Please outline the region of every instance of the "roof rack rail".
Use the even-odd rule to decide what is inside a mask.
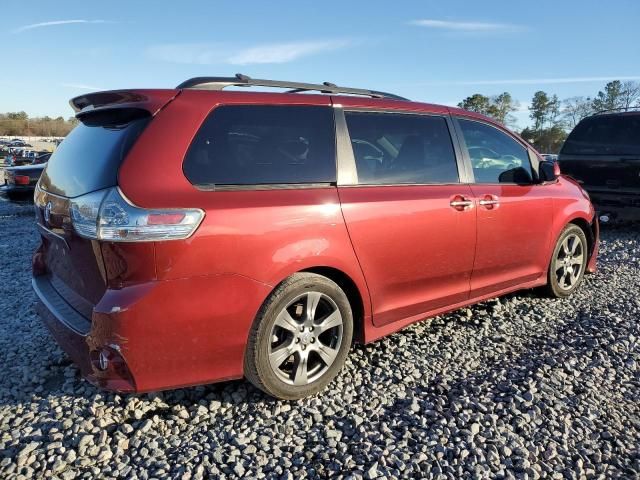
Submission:
[[[626,107],[622,107],[610,109],[607,109],[595,112],[593,115],[605,114],[610,113],[616,113],[623,112],[621,113],[627,112],[640,111],[640,105],[636,105],[638,106]]]
[[[246,75],[238,73],[233,77],[196,77],[186,80],[176,87],[179,89],[194,89],[221,90],[229,86],[248,87],[254,86],[282,88],[289,89],[284,93],[295,93],[311,91],[317,91],[321,93],[336,94],[343,94],[360,95],[375,98],[383,98],[399,100],[409,100],[394,94],[378,91],[354,88],[341,87],[329,82],[318,84],[260,79],[254,79]]]

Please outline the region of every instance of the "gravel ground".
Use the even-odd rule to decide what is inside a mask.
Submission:
[[[599,274],[591,277],[569,301],[540,299],[527,292],[495,300],[415,325],[372,345],[353,347],[346,367],[327,393],[297,402],[276,402],[242,381],[140,396],[126,396],[104,393],[78,378],[78,372],[52,340],[33,312],[34,296],[30,289],[29,258],[38,241],[32,222],[32,206],[0,202],[0,366],[0,478],[237,478],[334,478],[640,478],[640,233],[637,228],[604,230]]]

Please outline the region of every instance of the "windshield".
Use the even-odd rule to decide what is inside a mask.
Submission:
[[[594,155],[640,155],[640,115],[601,115],[587,118],[581,121],[570,134],[563,146],[561,153],[571,155],[589,154]]]

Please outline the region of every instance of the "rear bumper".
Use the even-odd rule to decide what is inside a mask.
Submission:
[[[0,186],[0,194],[10,194],[8,195],[17,194],[33,194],[35,189],[35,185],[22,185],[7,184]]]
[[[243,276],[230,274],[208,276],[149,282],[117,289],[108,289],[93,311],[91,320],[84,318],[65,301],[52,286],[47,275],[33,277],[32,283],[40,302],[38,312],[60,346],[79,367],[83,376],[98,387],[118,392],[146,392],[240,378],[244,372],[244,353],[251,324],[263,301],[271,291],[271,287]],[[103,369],[98,358],[101,353],[109,359],[108,368]]]
[[[110,369],[102,371],[97,367],[97,350],[92,350],[90,344],[88,336],[91,329],[91,321],[80,314],[69,305],[57,292],[50,282],[48,276],[39,276],[32,279],[32,286],[39,300],[36,308],[37,312],[58,344],[79,368],[83,377],[93,384],[101,388],[121,392],[132,392],[136,390],[134,381],[127,369],[123,367],[122,361],[118,359],[110,365]],[[107,346],[105,352],[111,353]]]
[[[39,300],[36,310],[50,332],[57,342],[80,369],[83,377],[91,373],[91,369],[89,361],[88,349],[86,343],[86,336],[75,331],[65,323],[63,315],[58,311],[52,308],[51,304],[44,299],[40,290],[34,283],[33,286]]]
[[[609,216],[611,221],[640,221],[640,194],[635,193],[615,192],[616,193],[589,190],[589,194],[594,205],[598,213],[598,216],[605,215]]]

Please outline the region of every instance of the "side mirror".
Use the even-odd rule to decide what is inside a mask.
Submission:
[[[539,177],[542,182],[548,182],[556,180],[560,175],[560,168],[558,162],[548,161],[542,161],[539,165]]]
[[[498,179],[500,183],[514,183],[520,185],[528,185],[532,184],[532,179],[530,174],[525,168],[521,167],[516,167],[505,171],[500,174]]]

